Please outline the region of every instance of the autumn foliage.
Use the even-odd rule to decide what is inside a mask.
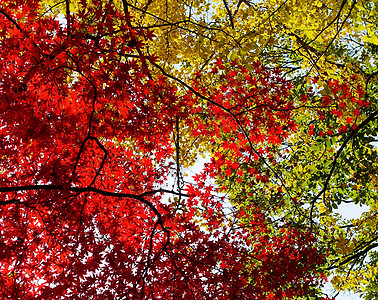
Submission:
[[[322,188],[313,188],[320,194],[305,208],[311,210],[306,220],[299,200],[307,191],[290,189],[291,159],[296,157],[285,145],[294,135],[305,136],[314,143],[335,135],[347,135],[359,131],[362,111],[371,107],[360,84],[320,77],[313,79],[312,86],[320,81],[325,94],[307,87],[299,88],[277,67],[268,67],[256,59],[249,64],[219,56],[209,62],[209,72],[194,71],[187,81],[174,76],[163,67],[161,58],[151,50],[155,47],[155,33],[146,26],[137,26],[139,20],[130,11],[127,1],[65,1],[52,5],[45,1],[25,0],[21,1],[3,1],[0,8],[0,297],[6,299],[291,299],[321,295],[319,289],[325,278],[324,266],[330,251],[328,244],[331,234],[320,237],[315,203],[322,195]],[[199,153],[208,158],[193,176],[185,175],[185,168],[192,166]],[[300,117],[306,115],[314,121],[308,124]],[[326,173],[324,190],[331,184]]]

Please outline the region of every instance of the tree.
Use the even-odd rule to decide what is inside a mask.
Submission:
[[[288,228],[275,236],[263,211],[256,211],[252,228],[239,223],[239,209],[227,206],[225,198],[203,182],[204,174],[197,174],[198,185],[185,185],[180,166],[181,149],[189,148],[180,137],[185,131],[189,142],[206,133],[210,135],[209,142],[217,144],[227,129],[245,140],[250,136],[241,130],[246,127],[266,126],[286,121],[290,114],[291,102],[285,96],[292,85],[275,70],[271,72],[255,63],[256,78],[242,65],[227,66],[219,60],[214,68],[214,77],[220,79],[219,88],[212,89],[201,86],[200,76],[189,85],[177,86],[156,63],[157,57],[148,54],[147,48],[154,34],[146,28],[134,26],[126,1],[121,7],[100,1],[80,1],[74,5],[68,0],[50,7],[37,0],[5,2],[0,11],[1,128],[0,183],[1,268],[0,291],[2,298],[21,299],[46,298],[155,299],[197,299],[294,298],[316,288],[322,276],[319,266],[324,262],[316,245],[316,236],[308,229]],[[242,102],[253,96],[278,108],[288,108],[289,112],[275,115],[273,110],[256,112],[256,120],[249,120],[250,114],[237,116],[235,109],[244,110]],[[170,175],[175,177],[176,189],[168,189],[164,186]],[[276,140],[277,133],[272,133],[272,141]],[[234,148],[241,140],[229,145]]]
[[[218,14],[207,16],[210,2],[197,1],[190,4],[178,1],[160,2],[95,1],[51,1],[5,1],[0,10],[1,129],[0,160],[1,229],[0,290],[2,298],[71,298],[84,297],[131,299],[271,299],[322,298],[321,285],[328,274],[334,271],[334,286],[339,289],[355,287],[354,279],[365,279],[376,271],[366,266],[365,255],[375,247],[376,149],[371,145],[376,127],[375,70],[374,3],[322,2],[290,2],[213,2]],[[344,224],[333,211],[341,202],[370,204],[372,210],[360,219]],[[199,153],[210,158],[189,183],[185,169],[193,165]],[[370,270],[348,279],[358,262]],[[349,40],[362,44],[361,51],[354,52]]]

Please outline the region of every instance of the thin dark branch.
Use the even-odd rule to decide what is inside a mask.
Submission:
[[[365,248],[365,249],[354,254],[350,256],[336,265],[327,268],[327,270],[332,270],[337,268],[348,263],[353,260],[357,259],[367,254],[370,250],[375,248],[378,247],[378,243],[373,243]]]
[[[345,24],[352,12],[356,4],[356,1],[353,1],[350,9],[347,16],[345,18],[340,27],[337,31],[336,33],[328,44],[326,48],[321,53],[317,58],[314,63],[315,67],[316,65],[316,64],[319,60],[327,51],[331,46],[341,31],[341,30]]]
[[[95,141],[96,143],[104,153],[104,157],[102,159],[101,164],[96,173],[96,174],[93,179],[89,186],[92,186],[95,182],[100,173],[104,166],[106,160],[108,156],[108,151],[106,149],[97,138],[93,137],[89,137],[90,139]]]
[[[223,0],[223,2],[229,17],[232,30],[233,29],[235,29],[234,23],[233,20],[233,16],[228,5],[228,4],[226,0]]]
[[[71,20],[70,7],[69,0],[65,0],[66,8],[66,12],[67,28],[67,39],[71,34]]]
[[[10,22],[14,24],[19,31],[22,32],[22,29],[15,20],[2,10],[0,8],[0,14],[1,14],[7,18]]]
[[[71,187],[63,185],[28,185],[26,186],[0,187],[0,193],[8,192],[27,191],[59,190],[64,191],[69,191],[77,193],[84,193],[91,192],[105,196],[115,197],[120,198],[127,198],[134,199],[144,204],[150,208],[154,213],[157,217],[157,223],[166,234],[167,236],[167,243],[169,243],[170,237],[170,231],[164,226],[162,216],[155,206],[149,201],[144,198],[144,195],[148,195],[146,193],[137,195],[139,194],[120,193],[107,191],[97,188],[91,186],[87,187]],[[155,194],[163,191],[161,190],[157,190],[154,192],[150,191],[150,194]]]
[[[311,215],[312,215],[313,207],[317,200],[324,194],[327,189],[327,188],[335,170],[337,163],[339,157],[351,139],[363,128],[370,122],[374,120],[378,115],[378,110],[377,110],[357,126],[358,127],[350,132],[350,133],[344,141],[335,155],[333,160],[331,170],[330,170],[325,182],[323,188],[315,197],[312,201]]]

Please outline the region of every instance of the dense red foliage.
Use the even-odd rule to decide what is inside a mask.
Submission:
[[[232,165],[246,153],[252,153],[252,143],[266,140],[273,145],[279,143],[295,125],[290,119],[291,103],[286,99],[291,85],[276,71],[271,72],[256,63],[254,76],[243,67],[235,65],[227,68],[219,61],[214,69],[214,74],[221,73],[218,89],[205,90],[196,79],[187,95],[182,97],[166,77],[150,72],[150,63],[155,59],[147,55],[144,46],[153,36],[150,32],[130,27],[131,16],[114,8],[111,4],[88,6],[66,16],[66,25],[43,11],[38,0],[8,1],[0,11],[0,233],[0,297],[4,299],[116,299],[278,299],[303,293],[320,278],[315,270],[323,258],[318,255],[313,234],[290,227],[278,233],[272,232],[263,213],[255,207],[255,219],[252,228],[245,228],[238,223],[239,211],[223,208],[224,200],[214,195],[215,188],[202,183],[205,176],[218,176],[222,166],[227,166],[226,176],[239,172]],[[215,154],[212,163],[197,177],[198,185],[187,186],[186,194],[162,189],[168,177],[177,172],[173,157],[175,150],[172,137],[177,119],[186,120],[186,126],[191,126],[193,135],[209,135],[209,142],[217,143],[222,134],[231,134],[232,138],[223,141],[221,146],[235,152],[235,161],[228,161],[224,156]],[[162,199],[163,195],[178,196],[184,205],[180,208]],[[255,152],[245,158],[245,163],[260,153]],[[253,116],[242,111],[253,107]],[[252,135],[247,134],[242,128],[248,128]],[[274,128],[268,135],[265,128]],[[285,129],[279,124],[286,120]]]

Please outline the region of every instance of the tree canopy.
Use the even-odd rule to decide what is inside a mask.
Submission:
[[[377,292],[378,154],[375,146],[378,114],[377,89],[377,3],[373,0],[360,1],[332,0],[190,1],[17,0],[0,3],[0,296],[6,299],[333,299],[342,290],[362,292],[366,299],[374,299]],[[368,208],[359,218],[346,219],[336,211],[344,202]],[[336,291],[328,296],[322,289],[328,278]]]

